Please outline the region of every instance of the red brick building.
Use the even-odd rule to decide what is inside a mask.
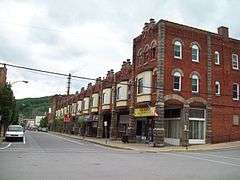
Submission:
[[[156,23],[152,18],[150,22],[146,23],[141,34],[133,40],[133,60],[131,65],[130,61],[124,62],[120,71],[116,73],[109,71],[105,79],[97,81],[97,90],[94,90],[96,85],[92,85],[82,98],[83,102],[89,98],[88,102],[87,113],[97,115],[97,137],[101,138],[106,136],[112,139],[120,138],[125,132],[128,136],[130,141],[136,142],[152,142],[157,146],[163,145],[164,143],[176,145],[212,143],[240,140],[240,102],[239,98],[240,74],[240,41],[229,37],[228,28],[219,26],[217,34],[199,29],[163,20]],[[92,95],[96,96],[98,108],[94,106],[95,112],[91,112]],[[104,121],[107,121],[107,128],[104,127]]]

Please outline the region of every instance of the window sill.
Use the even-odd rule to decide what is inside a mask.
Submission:
[[[199,96],[201,94],[198,92],[192,92],[192,95]]]
[[[198,60],[192,60],[192,62],[196,63],[200,63],[200,61]]]
[[[215,96],[219,97],[220,96],[222,95],[220,94],[215,94]]]
[[[178,57],[174,56],[174,59],[181,60],[182,60],[182,57]]]
[[[232,98],[233,101],[239,101],[239,97],[238,99]]]

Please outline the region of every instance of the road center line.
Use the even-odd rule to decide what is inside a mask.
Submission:
[[[199,160],[211,162],[225,165],[237,167],[240,167],[240,164],[238,164],[227,162],[215,160],[205,158],[197,157],[189,155],[183,154],[168,153],[165,154],[167,154],[181,157],[185,157]]]
[[[2,150],[6,149],[12,145],[12,143],[9,143],[8,145],[2,148],[0,148],[0,150]]]
[[[80,145],[84,145],[84,144],[79,142],[68,139],[57,135],[49,134],[47,135],[51,135],[60,139],[62,139],[70,142],[73,143]]]

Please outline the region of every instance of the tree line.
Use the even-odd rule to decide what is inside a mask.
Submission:
[[[10,84],[8,83],[5,84],[1,86],[0,87],[0,117],[1,115],[0,122],[0,137],[2,134],[2,130],[4,136],[7,129],[7,127],[11,124],[18,124],[18,114],[16,110],[16,101]]]

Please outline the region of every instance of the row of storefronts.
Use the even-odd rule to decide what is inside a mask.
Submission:
[[[83,87],[80,92],[73,95],[65,96],[57,95],[53,97],[52,110],[53,108],[53,119],[64,118],[64,124],[70,124],[74,127],[78,127],[80,122],[83,122],[84,135],[100,138],[120,139],[125,136],[132,142],[152,143],[157,146],[161,146],[165,144],[177,145],[198,144],[236,140],[240,140],[240,132],[239,89],[239,75],[236,69],[225,69],[229,74],[223,76],[220,72],[226,72],[221,70],[217,70],[218,67],[227,68],[232,67],[230,61],[223,61],[227,64],[224,66],[215,60],[213,56],[214,52],[219,52],[230,60],[233,52],[228,52],[222,51],[224,45],[214,46],[220,40],[225,42],[226,38],[221,33],[217,34],[208,33],[186,26],[162,20],[156,23],[152,18],[149,23],[145,23],[142,33],[133,40],[133,51],[132,64],[129,59],[122,63],[121,70],[115,73],[111,69],[104,78],[97,78],[93,86],[90,82],[85,90]],[[229,84],[222,82],[222,86],[220,86],[222,78],[226,80]],[[236,45],[228,44],[232,49],[236,49]],[[224,27],[220,27],[219,32],[221,32]],[[233,83],[233,89],[228,85]],[[232,94],[228,93],[232,90]]]

